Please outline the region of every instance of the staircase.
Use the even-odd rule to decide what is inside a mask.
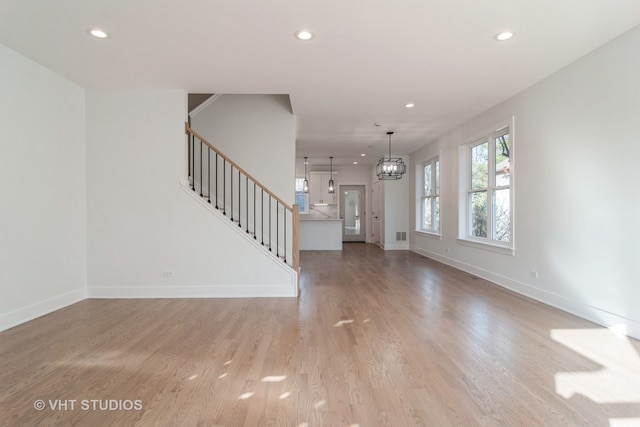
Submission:
[[[188,123],[185,123],[185,132],[187,136],[188,162],[188,185],[193,193],[217,210],[224,218],[237,226],[238,232],[250,237],[256,244],[291,268],[297,273],[299,269],[299,247],[298,243],[299,213],[297,205],[289,205],[262,184],[191,128]]]

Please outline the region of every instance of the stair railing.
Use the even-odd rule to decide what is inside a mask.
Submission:
[[[226,217],[280,259],[296,271],[299,269],[299,212],[297,205],[289,205],[191,128],[188,123],[185,123],[185,132],[187,136],[189,185],[191,189],[222,213]]]

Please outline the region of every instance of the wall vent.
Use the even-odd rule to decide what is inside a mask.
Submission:
[[[406,232],[396,232],[396,241],[406,241]]]

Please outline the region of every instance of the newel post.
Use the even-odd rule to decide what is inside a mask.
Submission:
[[[296,272],[298,276],[298,295],[300,290],[299,287],[299,206],[295,203],[292,207],[292,267]]]

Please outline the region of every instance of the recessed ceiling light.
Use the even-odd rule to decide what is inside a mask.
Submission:
[[[366,155],[367,154],[363,153],[362,152],[361,157],[365,157]]]
[[[406,109],[407,108],[411,108],[415,107],[415,104],[413,103],[409,103],[405,104]]]
[[[497,33],[494,37],[495,40],[500,41],[505,41],[510,39],[515,36],[516,33],[511,31],[502,31],[504,32]]]
[[[90,29],[89,28],[88,33],[94,37],[102,39],[105,39],[109,37],[109,34],[102,30],[98,29]]]
[[[359,163],[356,161],[354,161],[353,164],[356,165]]]
[[[300,30],[302,31],[297,31],[294,35],[297,39],[305,41],[311,40],[314,36],[314,34],[309,31],[305,30]]]

